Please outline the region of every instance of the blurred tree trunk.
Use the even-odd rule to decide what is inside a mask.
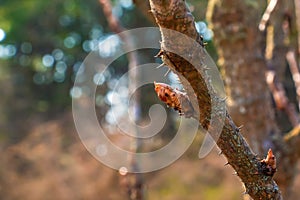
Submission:
[[[295,12],[296,20],[295,25],[296,23],[296,29],[298,33],[297,34],[297,38],[298,42],[297,55],[300,55],[300,1],[298,0],[294,0],[295,6],[294,4],[295,8]],[[298,64],[299,62],[299,57],[298,59]]]
[[[267,36],[270,37],[269,43],[273,44],[267,45],[272,47],[266,53],[266,58],[268,65],[269,70],[273,70],[275,73],[277,81],[281,84],[283,84],[286,91],[287,97],[293,104],[289,105],[294,107],[292,109],[296,110],[294,105],[297,105],[296,98],[294,82],[290,73],[285,73],[288,71],[287,66],[287,59],[286,61],[287,52],[290,50],[294,51],[296,47],[291,44],[297,44],[297,38],[292,36],[295,31],[294,31],[292,27],[295,27],[295,19],[294,9],[295,9],[293,1],[278,1],[277,5],[268,24],[267,32],[271,35]],[[279,109],[276,110],[277,123],[281,130],[286,132],[291,129],[294,124],[292,120],[286,120],[290,118],[286,113]],[[298,124],[298,119],[296,119],[296,120]]]
[[[228,107],[230,113],[237,125],[243,125],[243,133],[250,143],[254,151],[258,153],[262,156],[272,144],[268,136],[278,132],[271,103],[271,99],[265,79],[266,64],[264,58],[264,35],[258,30],[258,26],[263,10],[261,4],[256,1],[249,2],[240,0],[238,1],[229,0],[217,1],[221,4],[216,4],[214,0],[211,0],[207,14],[210,19],[213,30],[215,35],[214,39],[219,57],[218,63],[222,68],[222,73],[225,78],[225,84],[228,97]]]
[[[136,67],[138,64],[138,55],[136,51],[132,51],[127,54],[128,64],[128,73],[129,77],[128,86],[128,90],[129,94],[132,94],[133,99],[129,109],[133,114],[133,120],[135,124],[141,119],[140,110],[140,94],[136,91],[138,83],[140,79],[140,71]],[[129,200],[144,200],[144,186],[143,177],[141,173],[134,173],[120,172],[121,177],[120,184],[122,188],[126,193]],[[118,18],[113,14],[111,2],[110,0],[99,0],[99,3],[102,7],[104,13],[107,19],[110,29],[116,33],[118,33],[126,30],[121,24]],[[131,141],[130,148],[132,152],[139,152],[142,147],[141,140],[137,136],[140,134],[136,128],[136,126],[130,126],[130,133],[137,137],[132,137]],[[139,161],[134,154],[127,159],[130,162],[132,169],[138,170],[139,166]],[[128,44],[132,44],[133,37],[128,36],[120,37],[124,43]]]
[[[150,0],[151,11],[153,14],[157,23],[161,29],[162,38],[161,45],[161,50],[158,55],[162,58],[163,62],[178,75],[181,82],[191,100],[192,105],[198,105],[200,112],[195,111],[195,115],[200,124],[206,129],[210,127],[214,128],[209,119],[210,111],[213,102],[219,104],[225,100],[214,93],[209,93],[210,84],[206,84],[210,80],[211,76],[206,72],[207,67],[203,60],[205,51],[202,50],[202,43],[201,38],[197,32],[195,25],[194,18],[191,14],[184,1],[180,0],[163,1],[157,0]],[[220,135],[216,139],[214,131],[210,132],[216,141],[218,146],[222,151],[223,155],[227,158],[229,164],[236,170],[236,174],[240,177],[246,188],[246,192],[254,199],[282,199],[281,193],[277,185],[273,180],[271,176],[267,177],[261,168],[264,164],[265,160],[259,160],[242,136],[239,129],[231,119],[230,115],[226,112],[224,125]],[[169,30],[174,30],[183,33],[193,40],[183,39],[173,34],[174,32]],[[200,65],[194,66],[180,55],[185,55],[193,61],[196,61]],[[221,112],[214,113],[218,120],[221,120],[220,115],[222,113],[221,108],[217,106]],[[263,60],[258,59],[253,64],[260,64]],[[274,161],[271,167],[268,163],[268,168],[275,169]],[[246,44],[251,48],[255,49],[256,45]],[[226,28],[236,28],[229,25],[228,27],[224,26]],[[171,99],[171,104],[176,102]],[[231,7],[236,6],[232,2]],[[200,50],[196,48],[200,46]],[[256,132],[256,128],[252,131]],[[244,44],[244,41],[239,44]],[[252,119],[257,121],[257,118]],[[270,155],[272,154],[270,149]]]
[[[267,69],[267,64],[264,57],[265,51],[265,34],[258,29],[258,25],[264,10],[261,1],[225,0],[218,1],[210,0],[208,7],[207,16],[215,35],[214,41],[216,46],[219,57],[218,63],[221,67],[222,72],[225,79],[225,85],[228,98],[228,106],[229,112],[235,122],[239,125],[244,125],[242,131],[253,149],[261,158],[268,148],[275,149],[277,159],[278,158],[279,168],[276,179],[284,195],[286,195],[292,183],[295,170],[296,163],[288,156],[290,151],[284,143],[282,139],[281,133],[276,123],[274,109],[268,87],[265,80],[265,73]],[[279,50],[285,53],[285,48]],[[284,61],[277,62],[282,64]],[[277,37],[281,37],[280,33]],[[281,23],[276,26],[281,26]]]

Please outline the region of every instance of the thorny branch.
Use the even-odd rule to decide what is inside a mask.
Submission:
[[[211,99],[215,99],[219,98],[208,93],[207,85],[205,85],[206,80],[210,78],[208,75],[201,76],[198,71],[188,62],[174,53],[169,52],[165,49],[176,47],[180,51],[188,51],[193,52],[193,56],[200,58],[199,62],[201,62],[201,58],[204,51],[196,52],[193,46],[184,46],[182,40],[178,45],[178,41],[166,32],[169,32],[162,28],[165,28],[173,30],[183,33],[201,44],[200,37],[196,30],[193,17],[186,6],[185,1],[179,0],[150,0],[151,11],[155,18],[157,23],[161,29],[162,38],[160,55],[164,63],[170,67],[174,73],[178,74],[181,82],[186,90],[189,97],[192,97],[194,93],[188,89],[188,84],[190,84],[195,93],[201,113],[199,117],[199,121],[203,128],[209,128],[209,117],[211,109]],[[262,163],[252,151],[240,132],[240,130],[234,123],[229,115],[227,113],[224,126],[220,136],[216,141],[218,146],[226,157],[229,163],[235,170],[245,185],[247,193],[254,199],[282,199],[281,192],[271,176],[263,173],[259,173],[263,167]],[[205,71],[203,64],[201,69]],[[186,80],[184,82],[183,76]]]

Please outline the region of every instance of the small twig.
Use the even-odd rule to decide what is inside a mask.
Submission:
[[[285,141],[288,145],[293,146],[292,151],[298,155],[297,157],[299,157],[300,155],[300,145],[299,147],[300,141],[300,124],[296,126],[293,129],[285,135],[284,138]],[[296,157],[295,154],[294,157]]]
[[[275,82],[275,79],[276,75],[274,70],[268,70],[266,73],[266,81],[272,93],[277,109],[282,110],[286,107],[288,103],[288,99],[286,96],[285,92],[281,83],[277,82]]]
[[[270,0],[270,1],[265,11],[259,24],[259,29],[260,31],[264,31],[266,27],[266,25],[270,18],[270,16],[272,12],[276,6],[276,5],[278,1],[279,0]]]
[[[268,70],[266,74],[266,81],[269,87],[276,105],[276,108],[285,112],[289,119],[289,120],[293,126],[295,126],[299,124],[299,119],[298,114],[293,104],[289,102],[289,99],[288,99],[285,91],[283,86],[280,82],[276,81],[276,75],[274,70]]]
[[[112,10],[111,2],[108,0],[98,0],[100,4],[102,7],[104,14],[105,15],[108,22],[110,28],[113,32],[118,33],[123,31],[124,29],[120,24],[119,20],[113,15]]]
[[[295,7],[294,11],[295,9],[296,19],[296,25],[297,31],[298,47],[298,52],[296,53],[300,54],[300,1],[298,0],[294,0]]]
[[[287,52],[286,57],[288,63],[290,68],[291,74],[292,72],[292,77],[296,88],[296,92],[298,101],[298,107],[300,110],[300,73],[297,64],[294,52],[290,50],[290,51]]]
[[[297,126],[296,126],[289,132],[284,136],[284,140],[287,141],[291,140],[296,137],[299,137],[300,135],[300,125],[299,125]]]

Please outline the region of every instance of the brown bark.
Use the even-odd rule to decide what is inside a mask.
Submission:
[[[262,13],[260,1],[252,1],[251,5],[245,1],[237,1],[227,0],[217,1],[212,0],[210,3],[209,17],[215,34],[214,40],[218,50],[219,58],[219,63],[222,67],[225,79],[226,87],[229,98],[228,102],[230,114],[238,124],[244,124],[243,132],[253,149],[261,154],[271,147],[278,158],[279,168],[275,177],[281,189],[287,196],[295,174],[295,168],[297,160],[292,153],[292,147],[286,144],[283,139],[280,131],[276,124],[274,110],[271,104],[271,99],[265,79],[265,73],[267,69],[267,65],[264,59],[265,36],[258,31],[258,26]],[[273,59],[271,63],[275,69],[276,63],[276,72],[280,74],[285,63],[285,56],[286,48],[282,48],[284,44],[283,42],[284,34],[282,30],[276,32],[274,42],[274,52]],[[274,29],[276,30],[282,25],[283,17],[281,14],[281,20]],[[277,6],[279,6],[286,3],[280,1]]]
[[[276,105],[276,109],[280,111],[282,110],[286,114],[289,119],[289,121],[293,126],[294,127],[298,125],[299,123],[299,118],[298,113],[296,110],[295,105],[290,102],[285,92],[283,84],[276,79],[276,72],[273,70],[268,70],[266,74],[266,80],[273,97],[274,101]]]
[[[290,132],[286,134],[284,138],[287,143],[289,146],[293,146],[295,148],[292,148],[293,156],[294,160],[296,160],[297,161],[300,156],[300,125],[298,125],[294,127]]]
[[[193,17],[186,6],[184,1],[180,0],[150,0],[151,10],[155,18],[157,23],[161,29],[162,38],[160,55],[165,63],[176,73],[178,74],[183,85],[193,105],[197,105],[193,101],[197,101],[200,110],[199,121],[204,128],[210,127],[210,114],[212,101],[221,101],[217,95],[208,92],[210,85],[205,84],[209,77],[205,72],[205,67],[202,62],[204,51],[198,51],[194,45],[185,41],[181,41],[174,37],[165,28],[178,31],[186,35],[201,44],[201,39],[196,30]],[[229,164],[236,170],[237,174],[245,185],[247,193],[254,199],[282,199],[281,193],[278,187],[271,177],[264,174],[260,173],[261,163],[255,154],[254,154],[236,126],[227,113],[225,120],[225,124],[220,136],[217,140],[217,144],[227,159]],[[189,54],[192,60],[198,60],[200,64],[201,75],[192,64],[178,55],[188,52],[193,52]],[[167,50],[169,49],[176,50],[176,54]],[[193,91],[187,86],[190,84],[195,93],[195,98]],[[251,46],[251,41],[248,41],[249,45]],[[259,58],[256,62],[260,64]]]
[[[295,47],[291,47],[291,43],[293,43],[292,32],[292,27],[295,23],[292,23],[294,16],[292,13],[294,8],[293,1],[279,1],[273,14],[270,20],[267,28],[273,30],[272,34],[268,34],[269,40],[267,40],[267,47],[271,42],[273,49],[269,49],[269,57],[266,57],[268,64],[269,70],[275,71],[276,79],[276,84],[279,85],[281,84],[284,85],[286,90],[287,90],[286,94],[290,94],[294,92],[294,88],[291,82],[287,81],[287,74],[286,76],[287,64],[286,59],[289,49]],[[295,126],[295,123],[299,123],[299,119],[294,118],[292,113],[295,111],[294,105],[291,104],[297,102],[292,99],[293,95],[288,95],[290,96],[286,96],[287,101],[287,105],[283,112],[280,110],[276,110],[277,118],[277,123],[280,128],[285,131]],[[289,121],[287,120],[281,120],[287,118],[285,117],[289,117]]]
[[[296,91],[298,103],[298,109],[300,109],[300,74],[297,63],[295,55],[295,53],[291,50],[287,52],[286,57],[293,79]]]
[[[274,35],[272,39],[274,44],[274,48],[272,54],[271,60],[268,61],[271,68],[275,71],[278,83],[283,83],[286,87],[288,93],[294,92],[294,88],[286,81],[286,74],[285,74],[287,63],[286,65],[286,61],[291,62],[293,57],[288,52],[294,50],[296,42],[293,36],[295,24],[294,5],[294,1],[278,1],[278,4],[274,12],[273,16],[270,20],[269,26],[274,28]],[[295,142],[298,137],[295,137],[292,143],[290,139],[290,141],[285,140],[287,145],[283,156],[279,159],[281,164],[281,169],[277,175],[276,180],[280,186],[282,190],[285,197],[288,198],[290,193],[291,188],[296,172],[297,162],[299,157],[297,156],[298,148]],[[290,109],[286,110],[287,111],[284,117],[289,116],[296,116],[296,118],[290,117],[290,123],[294,126],[293,130],[297,130],[297,125],[294,124],[291,119],[294,118],[294,122],[299,123],[299,113],[296,113],[294,108],[292,107],[291,102],[296,102],[292,100],[291,95],[287,96],[290,101],[289,105]],[[298,76],[298,67],[290,63],[290,69],[292,77],[295,78]],[[276,120],[279,127],[286,127],[286,123],[283,122],[283,120]],[[278,112],[277,115],[282,117],[282,112]],[[297,89],[297,84],[295,81],[296,91]]]
[[[297,55],[300,55],[300,1],[296,0],[294,0],[295,8],[295,13],[296,21],[295,19],[296,23],[297,35],[298,46],[297,51]]]
[[[245,136],[250,143],[253,150],[261,156],[271,147],[272,142],[268,136],[279,131],[276,125],[273,109],[270,103],[271,98],[268,91],[268,87],[265,81],[266,64],[264,58],[263,53],[264,35],[258,31],[258,25],[262,12],[261,5],[257,6],[248,5],[243,1],[224,0],[220,3],[211,7],[209,12],[213,13],[210,20],[215,36],[214,41],[218,49],[219,63],[222,68],[223,76],[225,78],[226,92],[228,96],[228,104],[229,112],[238,125],[243,125],[243,132]]]
[[[147,19],[153,23],[153,25],[155,24],[155,20],[153,16],[149,11],[150,10],[150,6],[149,1],[141,0],[133,0],[133,2],[140,12],[142,12],[142,13]]]

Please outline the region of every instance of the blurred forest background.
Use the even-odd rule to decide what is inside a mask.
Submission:
[[[108,23],[107,18],[99,1],[67,0],[40,1],[34,0],[17,1],[13,0],[0,0],[0,86],[1,90],[0,107],[0,199],[6,200],[73,199],[90,199],[113,200],[125,199],[126,190],[122,185],[122,179],[117,172],[103,165],[90,155],[81,143],[76,132],[72,116],[72,98],[76,98],[81,91],[73,87],[75,76],[79,72],[79,67],[89,52],[95,50],[100,42],[110,39],[107,45],[107,53],[110,57],[118,48],[120,41],[113,37],[114,33]],[[199,144],[203,137],[200,133],[195,141],[182,158],[170,166],[157,172],[145,174],[143,179],[146,199],[221,199],[225,200],[242,199],[244,190],[238,177],[232,175],[233,171],[230,167],[223,167],[227,160],[218,154],[217,148],[206,158],[202,160],[197,159]],[[114,124],[109,115],[112,104],[110,99],[111,91],[117,79],[128,70],[128,61],[125,55],[114,62],[104,77],[95,77],[98,86],[96,100],[98,119],[102,124]],[[113,0],[112,5],[112,13],[126,29],[149,26],[156,26],[148,12],[149,8],[139,1],[123,0]],[[217,62],[218,56],[214,44],[213,31],[207,27],[206,10],[209,2],[205,0],[201,1],[193,0],[188,2],[200,30],[206,30],[201,33],[208,44],[206,48],[210,54]],[[163,135],[155,138],[153,145],[158,147],[168,142],[176,128],[174,124],[179,116],[176,112],[166,109],[171,121],[167,123]],[[148,109],[153,103],[159,103],[152,85],[142,87],[141,93],[146,92],[148,97],[141,96],[143,120],[147,121]],[[283,66],[284,75],[283,82],[291,101],[297,104],[295,89],[288,66]],[[161,61],[155,57],[157,50],[146,50],[138,51],[138,64]],[[298,177],[293,186],[291,199],[300,194],[297,190],[300,186],[300,180]],[[120,137],[112,131],[110,135],[113,141],[118,142]],[[171,72],[167,77],[170,83],[177,84]],[[291,130],[291,124],[280,127],[286,131]],[[263,11],[267,5],[265,1],[260,7]]]

